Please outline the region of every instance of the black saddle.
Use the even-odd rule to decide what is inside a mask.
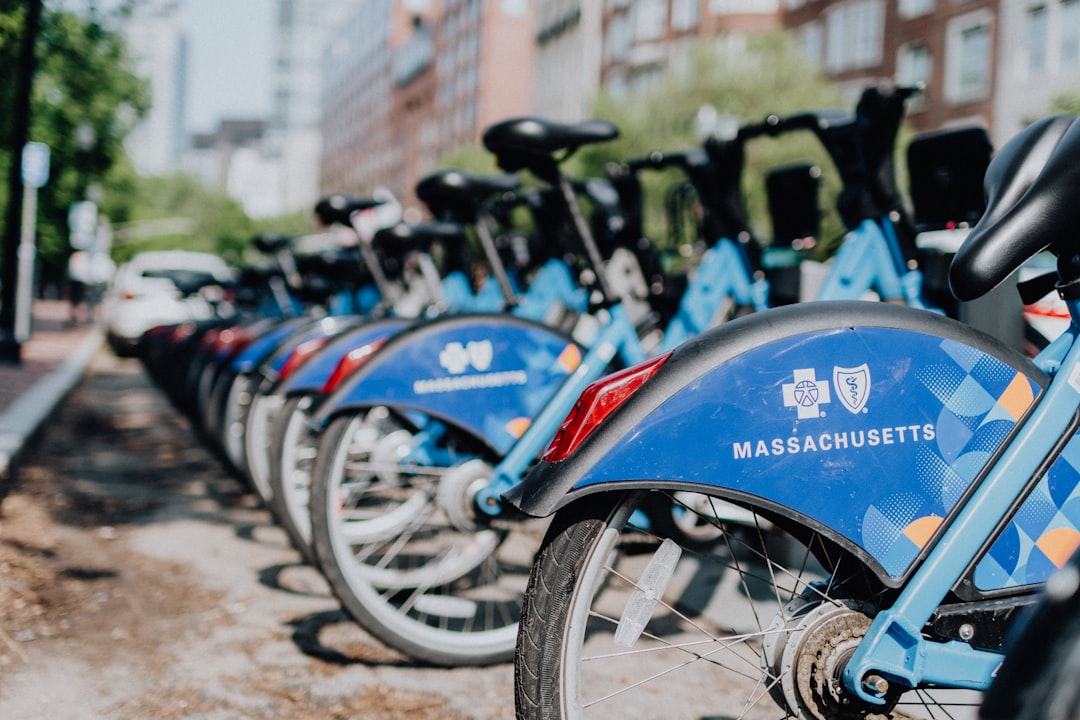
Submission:
[[[1062,282],[1075,284],[1077,279],[1078,231],[1080,219],[1080,118],[1069,115],[1057,115],[1034,122],[1005,144],[989,164],[984,181],[987,203],[986,210],[957,253],[950,268],[950,288],[960,301],[970,301],[987,293],[1038,252],[1048,249],[1058,256]]]
[[[324,225],[328,226],[336,224],[350,226],[353,213],[362,211],[383,204],[383,201],[368,197],[358,198],[343,194],[331,194],[320,199],[316,204],[314,211]]]

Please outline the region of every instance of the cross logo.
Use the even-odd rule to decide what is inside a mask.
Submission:
[[[785,407],[796,407],[799,419],[817,418],[823,415],[819,406],[831,402],[829,383],[825,381],[817,381],[814,368],[795,370],[793,374],[793,382],[782,384],[783,399]]]
[[[470,362],[469,354],[465,347],[459,342],[451,342],[444,346],[443,350],[439,353],[439,364],[450,373],[455,375],[463,373],[468,367]]]
[[[439,355],[439,364],[451,374],[456,375],[464,373],[470,366],[481,372],[486,371],[490,366],[493,359],[493,346],[489,340],[483,341],[471,341],[464,345],[459,342],[451,342],[446,344]]]

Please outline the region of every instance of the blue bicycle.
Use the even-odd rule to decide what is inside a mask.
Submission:
[[[1077,346],[1080,268],[1072,229],[1080,218],[1080,119],[1057,115],[1032,124],[1001,149],[986,172],[987,210],[955,257],[949,276],[955,296],[966,302],[988,293],[1032,256],[1047,248],[1058,257],[1058,290],[1070,308],[1072,326],[1033,361],[985,334],[937,314],[881,303],[811,303],[758,313],[717,328],[665,355],[598,382],[585,391],[539,464],[505,500],[530,516],[555,516],[532,569],[516,654],[516,707],[519,718],[656,717],[743,717],[846,718],[953,717],[975,707],[1002,662],[1003,637],[1017,614],[1080,543],[1080,350]],[[732,504],[746,514],[737,524],[726,519]]]

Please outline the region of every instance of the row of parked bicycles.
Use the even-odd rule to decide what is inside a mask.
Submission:
[[[494,124],[482,136],[504,176],[440,170],[415,188],[433,221],[406,224],[394,198],[328,196],[315,209],[324,224],[350,229],[350,243],[297,262],[287,239],[261,238],[262,250],[281,259],[273,312],[250,312],[150,330],[139,354],[149,372],[232,470],[248,481],[307,561],[321,569],[344,609],[373,636],[422,663],[453,666],[513,662],[519,718],[824,718],[964,717],[1044,717],[1075,717],[1079,572],[1067,561],[1080,540],[1080,349],[1075,347],[1080,256],[1072,231],[1080,217],[1080,122],[1062,115],[1035,122],[992,156],[986,132],[966,127],[917,136],[908,147],[913,213],[901,196],[893,168],[897,134],[913,87],[873,86],[854,108],[771,116],[685,152],[657,152],[610,167],[604,178],[569,178],[562,163],[580,148],[616,138],[617,127],[601,120],[570,124],[526,117]],[[789,165],[768,176],[775,239],[765,247],[752,231],[741,188],[746,145],[793,132],[811,133],[826,149],[843,186],[836,205],[847,230],[818,289],[792,287],[796,272],[770,255],[819,232],[815,169]],[[1072,321],[1033,357],[956,320],[956,301],[932,290],[925,234],[964,236],[948,273],[955,300],[973,302],[1045,249],[1057,256],[1057,271],[1021,286],[1028,303],[1057,288]],[[679,196],[695,224],[698,251],[677,267],[642,231],[642,176],[662,168],[680,171]]]

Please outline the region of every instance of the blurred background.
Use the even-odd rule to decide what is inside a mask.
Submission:
[[[1051,112],[1080,110],[1080,0],[400,0],[0,0],[0,167],[11,177],[17,99],[30,11],[39,3],[28,138],[51,148],[50,180],[38,191],[38,292],[60,292],[74,236],[92,227],[95,246],[118,262],[144,250],[179,247],[215,252],[234,262],[261,229],[299,233],[310,230],[310,208],[323,193],[365,194],[382,185],[412,208],[415,181],[440,166],[494,170],[478,142],[484,127],[507,117],[536,114],[571,122],[597,116],[620,126],[621,139],[578,154],[574,172],[598,174],[609,160],[695,144],[734,120],[756,120],[768,113],[832,107],[852,109],[862,87],[879,80],[925,84],[926,91],[910,104],[904,132],[910,134],[959,124],[984,126],[997,146],[1030,121]],[[805,156],[822,164],[824,187],[836,187],[812,137],[749,149],[746,195],[756,218],[766,202],[754,169]],[[0,187],[0,206],[12,190]]]

